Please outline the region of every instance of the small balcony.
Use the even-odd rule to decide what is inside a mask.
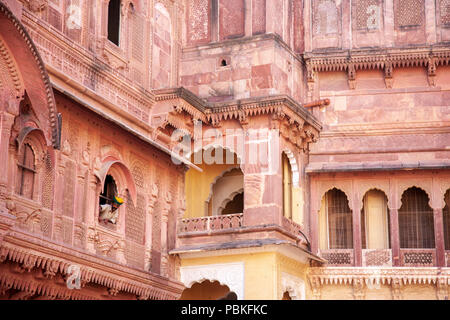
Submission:
[[[243,243],[250,241],[271,241],[279,243],[290,243],[308,249],[308,242],[302,231],[302,227],[288,218],[282,217],[279,222],[255,224],[247,219],[243,213],[216,216],[210,216],[180,219],[178,222],[177,233],[177,248],[186,247],[193,247],[212,246],[226,244],[231,247],[233,243]]]
[[[436,267],[437,265],[436,249],[400,249],[399,264],[400,267]],[[392,249],[361,249],[362,267],[390,267],[394,266],[392,253]],[[357,266],[355,260],[355,250],[351,249],[329,249],[327,250],[320,250],[319,255],[327,261],[327,266],[335,266],[342,267]],[[445,251],[445,266],[450,267],[450,250]]]
[[[182,219],[179,221],[178,236],[183,237],[183,236],[207,234],[215,233],[223,231],[224,232],[231,232],[241,227],[242,227],[243,217],[243,213],[239,213],[237,214],[233,214],[218,216],[199,217],[199,218]]]

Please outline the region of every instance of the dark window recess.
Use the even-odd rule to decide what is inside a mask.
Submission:
[[[119,46],[120,21],[120,0],[110,0],[108,7],[108,39],[112,42],[118,46]]]
[[[34,153],[30,145],[26,144],[22,147],[22,152],[19,157],[19,164],[18,162],[19,169],[19,177],[17,193],[30,199],[34,198],[33,197],[34,177],[36,172],[34,163],[35,159]]]
[[[107,204],[112,205],[114,198],[117,194],[117,187],[115,182],[112,176],[111,175],[107,175],[105,179],[104,187],[103,191],[100,195],[100,205]]]

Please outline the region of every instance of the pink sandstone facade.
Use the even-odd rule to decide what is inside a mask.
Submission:
[[[0,0],[0,299],[181,299],[196,284],[215,280],[237,294],[238,299],[279,299],[286,297],[301,299],[449,299],[450,273],[450,0]],[[229,152],[240,161],[223,167],[194,162],[196,153],[209,153],[212,147]],[[251,262],[261,269],[273,270],[273,288],[251,278]],[[105,205],[112,207],[117,196],[125,201],[116,211],[117,221],[100,219]],[[249,161],[255,150],[270,150],[264,164]],[[174,151],[182,139],[192,151],[185,157]],[[249,260],[250,253],[272,263],[268,265]],[[276,132],[276,136],[252,137],[251,132]],[[77,275],[78,289],[69,288],[73,274]],[[242,142],[242,149],[228,145],[223,141]],[[213,130],[223,139],[205,138]]]

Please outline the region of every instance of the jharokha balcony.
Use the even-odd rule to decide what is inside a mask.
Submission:
[[[245,213],[237,213],[218,216],[210,216],[191,218],[186,218],[178,220],[178,249],[176,251],[194,247],[198,249],[202,247],[212,249],[228,248],[239,247],[244,245],[281,244],[291,244],[309,252],[309,244],[307,239],[303,234],[301,226],[289,219],[282,216],[280,224],[270,224],[252,225],[246,224]]]

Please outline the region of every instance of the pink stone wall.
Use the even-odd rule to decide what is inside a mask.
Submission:
[[[152,51],[153,49],[152,66],[152,88],[158,89],[161,88],[166,88],[171,86],[172,58],[172,23],[168,10],[159,2],[155,7],[154,17],[155,25],[153,35],[153,44]]]
[[[219,40],[223,40],[237,38],[241,37],[245,35],[245,0],[219,0]]]

